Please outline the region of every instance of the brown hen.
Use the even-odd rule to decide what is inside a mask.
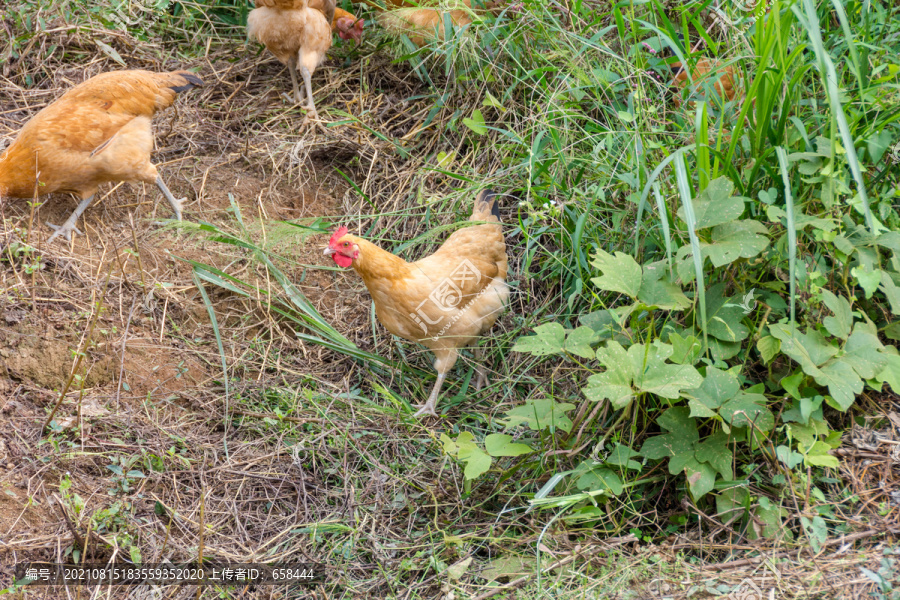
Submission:
[[[457,361],[459,349],[470,345],[491,328],[506,304],[509,296],[506,248],[494,193],[485,190],[477,197],[470,221],[485,221],[489,223],[468,226],[453,233],[436,252],[415,262],[410,263],[357,236],[348,234],[345,227],[338,228],[325,251],[341,267],[352,267],[362,278],[374,302],[377,317],[390,333],[425,346],[435,354],[438,377],[431,394],[415,415],[429,414],[436,416],[436,402],[447,374]],[[480,388],[486,380],[485,368],[479,363],[476,388]],[[476,350],[476,360],[480,361],[481,353]]]
[[[196,75],[185,71],[162,73],[135,70],[103,73],[75,86],[32,118],[0,157],[0,197],[28,198],[34,196],[36,181],[39,194],[66,192],[77,195],[82,201],[62,226],[47,225],[56,230],[48,242],[61,235],[70,241],[72,232],[81,233],[76,227],[77,220],[92,201],[100,185],[108,182],[137,181],[155,184],[170,203],[177,219],[181,220],[183,199],[175,199],[150,161],[154,141],[151,129],[151,116],[174,103],[176,95],[203,83]]]

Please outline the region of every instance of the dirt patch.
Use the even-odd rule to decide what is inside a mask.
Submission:
[[[7,326],[0,326],[0,374],[15,380],[31,383],[47,389],[61,389],[69,378],[75,362],[74,355],[79,346],[79,341],[69,330],[66,323],[48,313],[43,318],[20,309],[12,309],[4,312],[2,317]],[[82,371],[85,385],[90,387],[104,385],[112,381],[114,372],[111,357],[93,351],[82,363]]]

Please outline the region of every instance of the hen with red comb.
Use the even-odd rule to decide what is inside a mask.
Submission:
[[[390,333],[425,346],[435,354],[434,366],[439,376],[429,396],[416,415],[428,414],[437,416],[436,403],[447,374],[457,361],[460,349],[477,343],[481,335],[489,331],[508,302],[509,290],[506,281],[508,259],[495,194],[484,190],[476,200],[470,221],[482,222],[457,230],[431,255],[411,263],[382,249],[370,242],[351,234],[343,226],[333,233],[324,252],[342,267],[352,267],[362,278],[372,298],[378,319]],[[486,371],[480,362],[481,352],[476,348],[477,390],[486,382]]]

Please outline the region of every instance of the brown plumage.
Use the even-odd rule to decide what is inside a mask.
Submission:
[[[281,63],[287,66],[291,76],[295,103],[303,103],[303,96],[298,88],[297,75],[298,71],[303,77],[308,98],[307,117],[317,117],[311,86],[311,75],[324,60],[327,51],[332,45],[331,24],[334,18],[335,0],[322,0],[322,8],[318,10],[310,7],[307,0],[257,0],[257,7],[248,15],[248,35],[262,43]]]
[[[728,65],[720,61],[703,58],[698,61],[691,73],[692,84],[688,77],[688,71],[684,69],[681,62],[672,63],[671,67],[674,74],[673,85],[678,88],[678,92],[673,96],[676,106],[680,107],[682,102],[681,91],[690,84],[692,91],[711,85],[722,98],[728,101],[734,100],[740,89],[736,84],[739,73],[734,65]]]
[[[476,7],[472,8],[471,0],[463,0],[459,3],[466,8],[447,9],[426,7],[419,6],[406,0],[388,0],[396,8],[382,12],[377,17],[380,25],[386,29],[395,33],[406,34],[415,45],[421,47],[434,40],[443,40],[445,36],[445,15],[449,15],[450,20],[455,27],[464,27],[472,23],[474,18],[485,12],[490,12],[496,15],[503,11],[504,5],[499,2],[487,2],[484,9]]]
[[[436,414],[436,402],[446,375],[456,362],[459,349],[471,344],[492,327],[508,300],[506,248],[496,204],[497,197],[490,191],[483,191],[476,200],[470,220],[489,222],[463,228],[451,234],[435,253],[416,262],[410,263],[357,236],[350,235],[343,226],[332,237],[324,254],[332,256],[339,266],[353,268],[362,278],[372,297],[378,319],[389,332],[410,341],[419,342],[434,352],[438,378],[428,399],[416,414]],[[484,368],[479,363],[476,387],[480,388],[486,379]],[[480,352],[476,352],[476,359],[480,360]]]
[[[156,184],[168,200],[180,221],[183,199],[175,199],[167,188],[150,160],[153,143],[151,119],[156,112],[171,105],[178,94],[203,83],[196,75],[185,71],[162,73],[135,70],[102,73],[76,86],[38,113],[23,127],[14,141],[0,156],[0,196],[27,198],[34,196],[36,177],[40,178],[38,193],[68,192],[78,196],[82,201],[63,226],[57,227],[49,242],[60,234],[69,240],[73,231],[80,233],[75,224],[103,183],[122,181],[138,181]]]

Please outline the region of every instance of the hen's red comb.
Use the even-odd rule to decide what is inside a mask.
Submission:
[[[345,235],[349,232],[346,226],[341,226],[333,233],[329,241],[329,246],[334,245]]]

